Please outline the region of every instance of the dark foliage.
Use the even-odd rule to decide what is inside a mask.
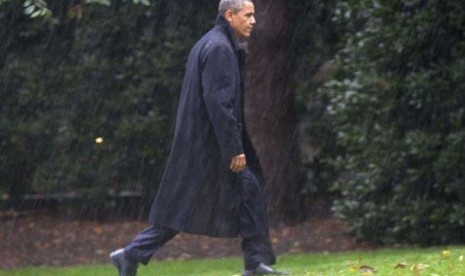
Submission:
[[[14,199],[26,193],[65,195],[71,193],[76,194],[89,204],[109,204],[104,198],[127,190],[143,192],[146,204],[150,202],[154,191],[157,187],[171,139],[176,99],[183,73],[185,58],[195,39],[214,23],[215,11],[212,4],[186,1],[156,1],[150,6],[115,1],[109,6],[94,4],[83,5],[83,18],[78,18],[69,5],[63,1],[50,1],[49,6],[51,13],[34,18],[24,10],[23,1],[8,1],[3,3],[0,13],[1,67],[0,86],[0,193]]]
[[[341,29],[342,44],[335,61],[340,69],[336,79],[329,82],[320,91],[322,96],[329,99],[326,118],[336,138],[337,154],[326,152],[328,157],[324,162],[338,174],[332,188],[341,195],[334,205],[335,213],[349,222],[352,230],[359,238],[387,242],[434,244],[464,241],[465,220],[464,191],[464,163],[463,147],[465,140],[464,94],[465,20],[465,6],[464,2],[440,1],[400,1],[350,1],[340,2],[335,9],[335,21]]]

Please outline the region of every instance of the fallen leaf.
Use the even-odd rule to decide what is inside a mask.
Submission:
[[[416,273],[418,273],[422,271],[423,270],[424,270],[430,266],[430,265],[418,263],[419,264],[414,264],[411,268],[412,271]]]
[[[350,265],[349,264],[348,270],[353,273],[358,271],[359,267],[358,265],[352,265],[354,264]]]
[[[397,263],[395,267],[395,269],[404,269],[408,267],[408,264],[405,262],[399,262],[401,263]]]
[[[366,265],[361,265],[363,266],[360,266],[358,270],[361,274],[362,275],[371,275],[375,273],[376,273],[377,270],[374,268],[370,266]]]
[[[449,250],[443,250],[442,252],[442,256],[445,257],[450,257],[451,253],[451,251]]]
[[[92,229],[94,233],[98,235],[102,234],[103,230],[103,228],[98,226],[94,226],[96,227],[92,227],[94,228]]]

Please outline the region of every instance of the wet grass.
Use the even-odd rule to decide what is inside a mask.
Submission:
[[[280,256],[277,268],[288,271],[297,276],[365,275],[390,275],[426,275],[430,276],[465,275],[465,247],[452,247],[450,248],[413,249],[382,250],[369,252],[358,252],[315,254],[297,254]],[[139,276],[159,275],[168,276],[174,275],[179,276],[190,276],[197,275],[201,276],[240,275],[241,258],[227,258],[222,259],[152,262],[147,266],[139,267]],[[82,266],[60,268],[44,267],[26,268],[7,271],[0,271],[0,276],[53,276],[57,275],[66,276],[117,276],[116,270],[110,265],[101,265],[99,266]]]

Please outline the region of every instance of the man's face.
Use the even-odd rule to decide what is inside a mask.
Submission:
[[[228,10],[224,15],[226,19],[229,23],[234,31],[237,37],[240,39],[248,38],[250,35],[256,22],[255,19],[255,13],[254,4],[248,1],[244,1],[242,8],[238,12],[234,13],[233,11]]]

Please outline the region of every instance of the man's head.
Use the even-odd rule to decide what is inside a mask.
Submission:
[[[254,5],[252,0],[221,0],[219,4],[219,14],[223,16],[230,25],[236,35],[240,39],[247,38],[249,37],[256,22],[255,19],[255,12]]]

